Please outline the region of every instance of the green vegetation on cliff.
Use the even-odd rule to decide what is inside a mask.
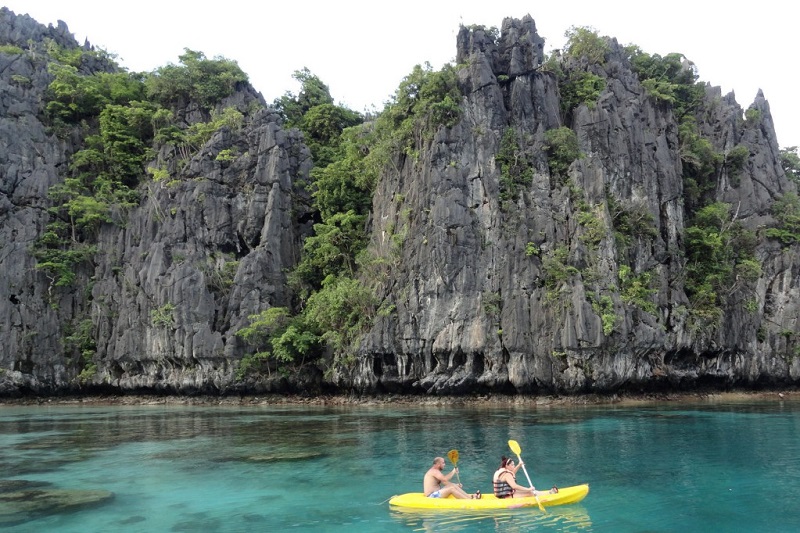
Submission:
[[[248,348],[235,373],[240,380],[254,374],[288,373],[312,362],[333,374],[353,368],[361,337],[374,325],[375,317],[391,313],[394,307],[380,289],[400,256],[414,216],[401,193],[395,193],[396,218],[385,226],[389,244],[380,251],[369,248],[374,198],[379,179],[427,162],[441,128],[454,128],[462,120],[463,100],[457,67],[449,64],[438,70],[417,64],[381,113],[367,117],[335,103],[326,84],[306,68],[294,74],[301,87],[298,94],[287,93],[273,103],[288,128],[298,128],[314,162],[303,196],[314,223],[295,268],[287,272],[292,298],[289,305],[258,310],[235,334]],[[48,69],[52,77],[46,104],[47,120],[56,134],[82,136],[81,148],[73,153],[62,183],[50,188],[51,219],[34,249],[38,268],[50,279],[50,291],[73,289],[79,279],[91,277],[97,233],[107,224],[125,224],[125,214],[149,193],[147,173],[167,188],[220,128],[240,129],[251,111],[223,107],[223,101],[245,85],[247,78],[235,62],[186,49],[178,65],[169,65],[146,75],[114,70],[87,75],[78,68],[83,52],[54,50]],[[539,172],[550,174],[552,190],[563,189],[565,234],[554,237],[543,232],[523,236],[528,264],[535,264],[546,306],[569,301],[568,288],[580,282],[606,337],[622,324],[620,309],[627,305],[657,316],[655,268],[636,261],[629,249],[660,237],[655,217],[642,202],[616,200],[606,187],[605,196],[578,188],[585,139],[575,126],[577,110],[599,113],[598,104],[610,86],[605,69],[612,49],[608,41],[587,28],[572,28],[562,61],[548,60],[546,64],[559,86],[561,109],[547,129],[528,132],[505,123],[491,133],[500,136],[495,159],[502,216],[507,218]],[[690,325],[704,332],[715,330],[732,298],[750,298],[762,268],[755,256],[755,234],[745,229],[731,205],[716,201],[716,186],[725,174],[733,187],[747,166],[751,151],[743,143],[723,152],[701,128],[705,92],[692,65],[679,54],[651,55],[630,46],[623,56],[639,79],[643,101],[676,118],[683,186],[686,221],[682,250],[672,252],[687,265],[683,273]],[[787,247],[800,240],[800,201],[791,191],[775,201],[772,212],[777,224],[764,232]],[[65,335],[65,345],[87,380],[94,371],[91,322],[81,316]],[[229,292],[239,262],[227,259],[219,272],[204,264],[208,287],[218,296]],[[168,303],[150,310],[150,327],[168,331],[176,322],[175,305]],[[794,148],[781,153],[786,176],[800,181],[800,159]],[[484,312],[499,320],[503,304],[500,291],[484,291]],[[237,147],[221,150],[213,160],[228,164],[237,161]],[[614,246],[602,266],[617,262],[601,273],[604,242]],[[755,111],[746,120],[758,121]]]
[[[438,126],[453,126],[460,115],[459,100],[455,71],[450,65],[438,71],[418,65],[401,83],[393,100],[374,121],[363,123],[363,118],[347,108],[335,105],[326,84],[306,69],[294,73],[302,88],[297,95],[289,93],[275,101],[275,107],[283,114],[287,124],[302,130],[314,157],[315,167],[311,172],[313,207],[321,220],[314,225],[314,234],[305,240],[300,262],[288,277],[299,299],[296,309],[281,311],[280,320],[261,314],[250,317],[250,325],[237,333],[259,350],[245,359],[240,367],[240,377],[259,368],[253,361],[275,359],[283,367],[318,359],[328,352],[333,357],[327,364],[330,371],[340,370],[352,364],[359,337],[369,329],[380,304],[374,289],[377,282],[376,266],[384,260],[366,254],[370,228],[366,223],[371,210],[374,189],[381,171],[401,153],[412,156],[429,141]],[[306,349],[302,355],[285,347],[298,339]]]

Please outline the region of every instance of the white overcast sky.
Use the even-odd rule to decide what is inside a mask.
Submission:
[[[299,88],[291,73],[306,67],[328,85],[336,102],[355,110],[380,109],[415,65],[430,62],[435,69],[455,59],[458,26],[477,24],[500,27],[505,17],[533,16],[539,34],[546,39],[546,53],[565,44],[564,31],[573,26],[587,26],[624,44],[635,44],[650,54],[682,53],[697,65],[701,80],[722,88],[723,94],[733,91],[739,104],[746,110],[761,88],[769,101],[780,147],[800,146],[800,66],[797,59],[800,46],[797,33],[800,5],[788,0],[764,0],[749,3],[714,0],[675,0],[660,2],[641,0],[598,0],[547,1],[488,0],[470,1],[404,0],[399,2],[291,0],[237,0],[219,1],[138,0],[126,2],[87,0],[0,0],[17,15],[26,13],[45,26],[63,20],[80,43],[86,40],[116,55],[118,63],[132,71],[150,71],[169,63],[177,64],[184,48],[202,52],[209,58],[220,56],[236,61],[268,103],[288,91],[296,93]]]

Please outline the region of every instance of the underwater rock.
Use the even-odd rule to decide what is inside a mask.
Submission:
[[[115,493],[104,490],[78,490],[43,488],[47,483],[20,480],[1,480],[0,485],[0,526],[8,526],[25,522],[46,515],[69,511],[101,504],[113,499]]]

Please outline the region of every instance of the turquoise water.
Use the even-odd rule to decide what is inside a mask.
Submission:
[[[0,504],[0,529],[11,532],[176,531],[254,532],[259,531],[393,532],[566,531],[584,532],[797,531],[800,521],[800,401],[762,401],[659,404],[632,407],[594,406],[563,407],[509,406],[498,407],[406,406],[292,407],[272,405],[237,407],[144,406],[0,406],[0,482],[23,481],[54,489],[112,491],[115,497],[87,508],[67,511],[50,509],[22,512],[13,501]],[[458,448],[461,480],[467,490],[491,491],[491,476],[502,454],[508,454],[507,439],[517,439],[533,482],[540,488],[590,483],[591,491],[582,503],[552,508],[485,513],[401,511],[390,508],[387,501],[393,494],[421,491],[421,477],[434,457]]]

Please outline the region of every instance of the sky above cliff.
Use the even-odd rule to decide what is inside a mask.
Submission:
[[[221,56],[236,61],[268,102],[300,88],[291,73],[306,67],[328,85],[335,101],[357,111],[380,110],[414,66],[428,62],[436,69],[455,59],[458,26],[475,24],[500,27],[504,18],[532,15],[548,52],[565,44],[564,32],[573,26],[591,27],[600,34],[615,37],[622,45],[635,44],[650,54],[681,53],[696,64],[701,81],[721,87],[723,94],[733,91],[739,104],[746,110],[761,88],[770,105],[780,147],[800,146],[800,109],[796,92],[799,79],[795,25],[800,15],[800,7],[775,0],[763,0],[744,9],[734,9],[731,2],[683,0],[652,4],[631,0],[553,2],[505,1],[431,1],[409,0],[392,4],[349,1],[257,2],[234,0],[223,2],[144,0],[120,4],[94,0],[3,0],[3,4],[18,15],[26,13],[45,26],[63,20],[80,43],[85,40],[116,55],[118,63],[132,71],[150,71],[170,63],[177,64],[185,48],[202,52],[209,58]]]

